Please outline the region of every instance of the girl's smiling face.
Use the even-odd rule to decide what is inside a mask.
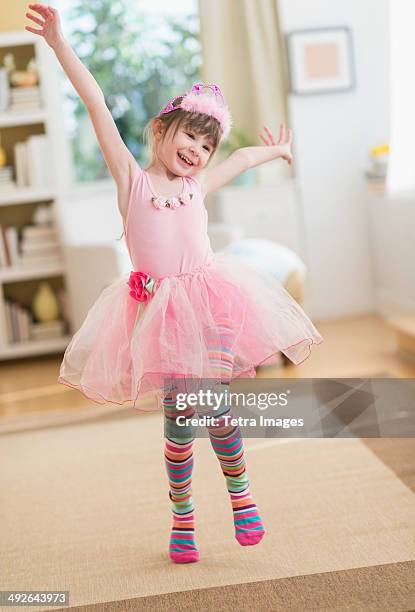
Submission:
[[[160,137],[157,148],[157,154],[159,158],[170,171],[178,176],[188,176],[196,173],[206,166],[210,158],[213,151],[212,143],[207,135],[197,133],[189,127],[180,126],[175,135],[171,138],[171,134],[167,133],[164,140]]]

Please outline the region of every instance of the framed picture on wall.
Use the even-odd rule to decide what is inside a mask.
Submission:
[[[353,90],[355,86],[355,76],[351,29],[345,26],[334,26],[336,27],[318,28],[293,31],[286,34],[286,39],[290,81],[290,92],[297,95],[312,95],[342,92]]]

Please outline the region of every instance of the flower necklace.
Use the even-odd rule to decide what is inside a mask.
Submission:
[[[146,172],[150,190],[152,194],[151,200],[154,206],[158,209],[162,209],[165,207],[175,209],[190,202],[193,197],[193,193],[185,193],[185,182],[183,177],[181,177],[183,185],[181,194],[178,196],[173,196],[166,198],[159,195],[155,193],[149,174]]]

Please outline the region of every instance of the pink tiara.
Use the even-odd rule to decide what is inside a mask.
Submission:
[[[214,117],[220,124],[223,139],[227,138],[230,132],[232,125],[232,120],[230,112],[219,86],[211,84],[196,83],[192,88],[190,92],[172,98],[164,108],[158,113],[157,117],[180,108],[190,112],[196,112]],[[174,102],[182,96],[183,100],[174,106]]]

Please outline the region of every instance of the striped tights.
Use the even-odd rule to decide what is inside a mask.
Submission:
[[[199,560],[199,554],[195,541],[195,520],[192,494],[193,448],[196,428],[192,426],[177,425],[175,421],[178,414],[187,417],[195,416],[195,408],[191,406],[179,411],[176,407],[175,390],[166,394],[163,399],[165,434],[165,462],[170,489],[169,496],[172,503],[173,524],[170,538],[169,553],[171,559],[177,563],[195,562]],[[224,396],[219,409],[209,412],[215,419],[215,424],[207,426],[211,445],[217,457],[224,476],[232,507],[236,539],[242,546],[258,544],[265,532],[257,507],[251,495],[244,454],[244,446],[239,425],[226,425],[224,415],[232,415],[231,407]],[[208,346],[210,363],[216,379],[221,381],[214,389],[219,393],[228,390],[232,375],[234,355],[232,349],[232,325],[222,325],[219,329],[219,335],[215,332],[209,336]]]

